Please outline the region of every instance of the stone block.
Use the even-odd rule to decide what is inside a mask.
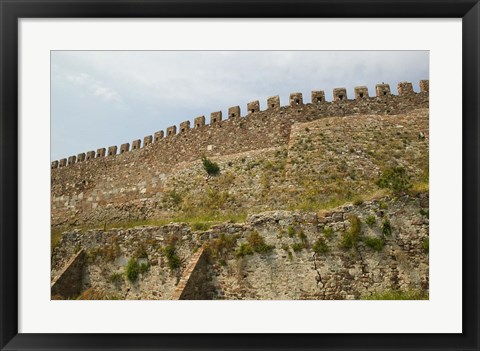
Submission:
[[[280,97],[278,95],[274,96],[268,97],[267,102],[267,109],[278,109],[281,107],[280,104]]]
[[[299,106],[303,105],[303,98],[302,93],[296,92],[290,94],[290,106],[294,107],[295,106]]]
[[[311,94],[311,100],[312,104],[320,104],[325,102],[325,92],[322,90],[318,91],[312,91]]]
[[[135,140],[132,143],[132,151],[135,150],[140,149],[141,145],[141,140],[139,139]]]
[[[166,131],[166,136],[167,138],[176,135],[177,129],[176,125],[175,125],[168,127]]]
[[[215,123],[220,123],[222,120],[222,112],[220,111],[216,111],[218,112],[212,112],[210,118],[210,125],[217,124]]]
[[[194,119],[194,128],[200,128],[204,126],[205,126],[205,116],[199,116]]]
[[[249,102],[247,105],[247,109],[249,114],[257,112],[261,111],[260,110],[260,105],[258,100],[254,100],[256,101]]]
[[[130,144],[128,143],[123,143],[125,144],[121,144],[120,149],[120,154],[122,154],[126,152],[130,151]]]
[[[370,97],[369,96],[368,89],[368,87],[364,86],[358,86],[354,88],[355,98],[357,100]]]
[[[85,153],[81,153],[77,155],[77,162],[81,162],[85,161],[86,156]]]
[[[163,130],[161,131],[155,132],[154,135],[154,142],[156,143],[160,141],[160,140],[164,138],[164,132]]]
[[[104,148],[101,148],[97,149],[97,157],[96,155],[97,159],[99,157],[104,157],[106,154],[106,149]]]
[[[117,154],[117,146],[112,146],[108,147],[108,156],[113,156]]]
[[[180,133],[183,133],[190,129],[190,121],[185,121],[180,123]]]
[[[240,117],[241,115],[240,107],[238,106],[233,106],[235,107],[230,107],[228,110],[228,118],[233,118]]]
[[[95,158],[95,151],[88,151],[86,154],[86,160],[88,161]]]
[[[421,80],[420,83],[420,91],[422,92],[429,93],[429,80]]]
[[[144,147],[146,147],[146,146],[151,144],[153,140],[152,136],[150,134],[149,136],[145,136],[144,139]]]
[[[76,156],[70,156],[68,159],[68,165],[71,165],[76,163]]]
[[[401,95],[405,95],[412,94],[414,93],[413,88],[413,86],[411,82],[399,82],[398,85],[397,90],[398,88],[398,94]]]
[[[335,88],[333,91],[333,100],[336,101],[341,101],[346,100],[348,99],[347,95],[347,91],[346,88]]]

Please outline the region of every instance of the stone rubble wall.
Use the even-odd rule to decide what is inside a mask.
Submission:
[[[274,211],[250,215],[245,223],[226,223],[217,225],[206,231],[193,231],[188,224],[176,223],[160,227],[142,227],[105,231],[67,232],[52,253],[52,270],[54,276],[77,249],[85,250],[86,263],[83,280],[83,289],[95,288],[119,299],[169,299],[180,297],[175,292],[180,283],[187,286],[190,298],[225,299],[358,299],[379,292],[398,289],[428,292],[428,253],[425,249],[425,242],[428,238],[428,193],[422,193],[415,197],[385,198],[364,202],[356,205],[348,204],[326,212]],[[268,252],[239,256],[238,251],[241,244],[246,244],[252,232],[257,232],[273,250]],[[128,281],[124,274],[128,260],[132,257],[149,264],[149,269],[134,283]],[[358,217],[361,223],[360,240],[353,248],[342,248],[341,244],[352,225],[352,216]],[[162,250],[167,244],[173,244],[180,260],[180,268],[171,270]],[[367,245],[365,238],[376,238],[384,241],[384,247],[377,251]],[[233,246],[214,253],[213,249],[226,238],[233,240]],[[314,253],[315,243],[321,239],[328,248],[322,253]],[[180,279],[189,275],[188,269],[192,270],[194,276],[191,287],[186,279]],[[198,266],[188,267],[194,257],[203,260]],[[391,227],[391,233],[385,234],[382,227],[388,221]],[[208,262],[202,253],[202,247],[206,247],[210,256]],[[373,217],[375,223],[367,224],[367,217]],[[114,275],[122,279],[111,280]]]
[[[337,159],[351,157],[343,163],[354,163],[367,157],[367,163],[359,165],[357,177],[366,174],[368,178],[379,172],[379,167],[371,164],[368,160],[377,150],[372,145],[388,135],[385,153],[391,145],[396,148],[395,153],[418,154],[418,161],[428,157],[428,118],[428,94],[420,93],[407,96],[415,101],[390,112],[398,113],[410,109],[410,113],[384,117],[383,110],[376,111],[373,107],[383,108],[387,105],[381,103],[384,98],[371,98],[379,103],[366,103],[364,110],[360,101],[354,104],[361,112],[370,111],[370,115],[354,115],[342,118],[329,118],[322,114],[321,106],[305,105],[295,108],[291,107],[255,113],[247,117],[229,119],[203,130],[192,129],[136,150],[112,157],[104,157],[52,170],[52,227],[66,228],[91,224],[101,224],[162,217],[172,209],[168,203],[170,191],[177,189],[185,189],[178,180],[183,179],[181,175],[190,169],[197,173],[195,180],[201,178],[191,189],[201,189],[205,175],[197,172],[202,170],[200,156],[206,155],[222,165],[228,172],[229,164],[254,157],[265,157],[264,151],[272,153],[288,148],[297,165],[290,162],[290,170],[299,169],[315,151],[304,147],[317,148],[325,152],[308,160],[311,166],[320,161],[335,163]],[[300,137],[312,144],[296,145]],[[416,162],[411,162],[409,168],[417,172]],[[399,99],[403,101],[408,98],[391,96],[392,100]],[[427,139],[418,139],[419,133],[426,135]],[[320,129],[325,129],[323,136],[319,137]],[[292,189],[300,185],[292,181]],[[418,105],[426,108],[413,110]],[[250,199],[259,197],[246,194]],[[371,145],[364,141],[367,136]],[[358,164],[346,165],[356,168]],[[342,101],[333,104],[342,105]],[[341,136],[350,135],[349,139]],[[305,133],[308,128],[311,132]]]
[[[211,284],[211,280],[208,274],[208,261],[207,254],[202,246],[194,255],[193,255],[178,284],[172,298],[174,300],[206,300],[210,299],[214,288]]]
[[[52,298],[61,299],[66,299],[76,297],[82,290],[82,286],[85,261],[85,253],[83,249],[68,260],[60,271],[58,271],[51,284],[51,294]]]

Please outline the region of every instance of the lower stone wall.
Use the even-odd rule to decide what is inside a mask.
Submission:
[[[278,211],[264,213],[248,217],[249,230],[238,238],[237,245],[246,244],[250,232],[257,232],[273,249],[267,252],[256,252],[238,258],[238,252],[230,252],[212,266],[213,283],[216,288],[216,299],[270,299],[275,300],[292,299],[327,299],[332,300],[368,298],[373,295],[391,291],[416,292],[427,296],[429,281],[428,254],[428,194],[417,198],[405,197],[397,199],[383,199],[365,202],[356,206],[349,204],[324,213],[314,213]],[[357,239],[349,240],[353,226],[357,226]]]
[[[428,193],[421,193],[416,196],[388,197],[341,206],[332,210],[315,212],[270,211],[249,216],[245,223],[225,223],[214,226],[206,231],[194,231],[186,223],[176,223],[160,227],[141,227],[126,229],[66,233],[52,255],[52,273],[57,273],[76,250],[81,249],[85,251],[86,265],[83,278],[83,290],[92,289],[102,291],[97,295],[109,299],[334,299],[358,299],[389,291],[415,291],[427,296],[429,287],[428,240],[429,236]],[[128,278],[127,272],[132,264],[139,270],[135,280]]]
[[[85,262],[85,251],[82,249],[70,259],[54,278],[51,284],[51,295],[52,299],[66,299],[78,297],[82,289],[83,279],[83,273]]]
[[[172,298],[174,300],[208,300],[212,298],[212,292],[214,291],[209,274],[208,267],[208,259],[203,246],[193,256],[186,270],[185,270],[175,291]]]

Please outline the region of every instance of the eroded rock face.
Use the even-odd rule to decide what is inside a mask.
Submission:
[[[336,189],[351,189],[352,193],[363,194],[373,190],[374,180],[386,166],[396,162],[405,167],[414,178],[419,178],[428,168],[428,109],[418,109],[405,114],[390,116],[368,115],[322,118],[310,122],[296,123],[288,126],[283,123],[290,120],[289,116],[270,111],[272,115],[267,120],[278,120],[278,124],[263,135],[260,126],[252,133],[249,126],[241,136],[245,141],[235,134],[241,123],[260,123],[262,119],[248,122],[248,118],[235,118],[223,122],[232,122],[230,133],[228,125],[223,126],[210,136],[200,129],[190,129],[183,133],[187,139],[171,138],[150,146],[112,157],[103,157],[52,170],[52,227],[63,228],[98,225],[163,217],[182,209],[172,201],[172,193],[177,193],[196,205],[201,206],[204,194],[214,190],[228,197],[223,206],[230,211],[260,211],[273,208],[284,209],[289,208],[291,199],[304,196],[303,192],[318,190],[322,197],[319,201],[330,201],[326,194],[335,193]],[[220,176],[207,179],[200,158],[200,153],[207,153],[221,168]]]
[[[105,231],[98,230],[82,233],[78,231],[66,233],[52,255],[52,276],[58,273],[67,261],[80,249],[84,250],[86,258],[83,281],[83,290],[92,289],[102,291],[105,298],[135,299],[172,299],[186,267],[193,272],[196,268],[188,265],[202,246],[209,254],[209,258],[193,277],[195,284],[189,284],[188,280],[181,283],[193,289],[203,282],[207,291],[204,298],[213,299],[356,299],[389,290],[413,290],[428,293],[428,192],[415,197],[404,196],[397,199],[384,198],[355,205],[347,204],[327,212],[272,211],[250,215],[245,223],[226,223],[217,225],[206,231],[193,231],[188,224],[177,223],[159,227],[143,227]],[[129,281],[126,274],[128,263],[132,258],[149,266],[147,271],[139,274],[135,282]],[[173,247],[178,260],[178,267],[172,268],[169,254],[164,250],[168,246]],[[357,233],[353,245],[348,245],[348,236]],[[198,296],[198,291],[187,292],[184,296]],[[249,245],[252,251],[244,250]]]
[[[326,102],[324,91],[311,92],[312,103],[304,103],[302,93],[291,94],[288,106],[281,107],[279,96],[269,97],[266,111],[261,111],[259,101],[250,102],[243,117],[239,106],[233,106],[225,117],[220,111],[210,114],[210,124],[206,126],[205,115],[195,118],[192,127],[188,121],[146,137],[122,145],[99,149],[52,162],[52,231],[68,230],[52,254],[52,278],[77,269],[65,269],[66,263],[82,249],[85,256],[80,287],[82,298],[154,299],[191,298],[220,299],[356,299],[389,290],[413,290],[428,294],[428,192],[413,197],[387,198],[361,202],[379,191],[376,181],[385,169],[399,166],[406,170],[412,182],[428,183],[429,132],[428,81],[422,81],[420,93],[414,93],[411,83],[401,83],[398,87],[399,95],[392,95],[388,84],[376,85],[376,97],[370,97],[367,87],[357,87],[354,92],[355,100],[348,100],[346,89],[335,89],[333,102]],[[220,223],[207,230],[194,230],[186,223],[107,230],[98,229],[81,231],[75,228],[106,228],[113,225],[129,227],[134,223],[199,215],[215,211],[220,214],[250,215],[244,223]],[[207,175],[201,159],[205,155],[220,166],[220,175]],[[327,212],[311,211],[341,205]],[[71,281],[65,275],[61,281]]]

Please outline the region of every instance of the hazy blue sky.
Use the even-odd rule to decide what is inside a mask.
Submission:
[[[383,82],[390,84],[393,93],[397,93],[396,86],[399,81],[411,81],[418,92],[418,80],[429,78],[429,56],[427,51],[53,51],[51,55],[51,159],[55,160],[91,150],[141,139],[145,136],[186,120],[193,122],[193,117],[205,115],[208,124],[210,112],[221,110],[225,119],[228,107],[239,105],[244,116],[247,102],[260,99],[261,110],[265,108],[267,96],[280,95],[281,105],[288,105],[289,93],[298,91],[303,93],[305,103],[310,102],[310,91],[315,90],[325,90],[327,100],[331,100],[333,87],[347,87],[348,98],[353,98],[353,87],[360,85],[368,85],[370,95],[374,95],[375,84]]]

